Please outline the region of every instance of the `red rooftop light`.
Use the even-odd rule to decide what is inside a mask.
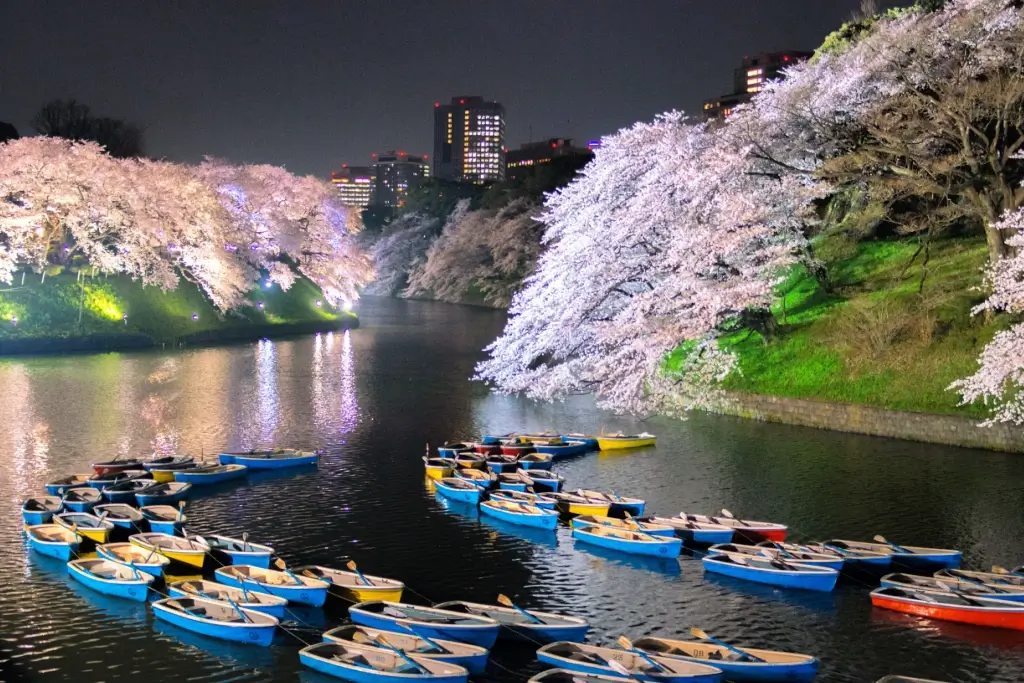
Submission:
[[[460,99],[460,104],[464,104],[465,102],[465,100],[464,99]]]
[[[439,103],[437,102],[435,102],[434,105],[435,108],[439,107]]]

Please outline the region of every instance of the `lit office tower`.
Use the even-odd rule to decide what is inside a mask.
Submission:
[[[347,206],[364,208],[373,202],[374,180],[373,168],[366,166],[349,166],[345,163],[342,169],[331,173],[331,181],[338,191],[341,203]]]
[[[768,81],[782,78],[786,69],[811,57],[813,53],[791,50],[744,57],[742,66],[734,71],[734,83],[732,92],[705,101],[703,105],[704,118],[708,120],[727,118],[737,106],[747,103],[761,90]]]
[[[483,183],[501,181],[505,176],[504,109],[500,103],[484,101],[480,96],[453,97],[451,103],[446,105],[435,103],[434,163],[434,175],[440,179],[471,183]]]
[[[385,153],[375,154],[373,166],[375,178],[375,204],[395,208],[404,205],[408,191],[429,178],[430,172],[427,156],[409,155],[405,152],[390,151]]]

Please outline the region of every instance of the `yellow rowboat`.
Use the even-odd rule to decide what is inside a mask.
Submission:
[[[609,501],[591,499],[568,493],[547,493],[542,495],[546,498],[555,500],[557,509],[564,514],[573,515],[584,515],[602,517],[607,517],[611,505]]]
[[[621,433],[610,435],[602,435],[597,437],[599,449],[603,451],[608,450],[635,448],[647,446],[654,446],[656,441],[656,436],[645,432],[637,435],[625,435]]]
[[[454,469],[454,461],[448,459],[436,458],[424,458],[427,477],[438,480],[452,476]]]
[[[146,550],[153,550],[171,560],[197,567],[202,567],[207,553],[210,549],[208,545],[194,537],[186,538],[178,537],[160,533],[146,533],[129,536],[129,542]]]
[[[180,469],[162,469],[154,468],[149,470],[149,474],[156,483],[167,483],[175,481],[175,472],[180,471]]]
[[[114,527],[113,523],[104,520],[88,513],[61,513],[54,516],[54,522],[66,528],[76,530],[79,535],[93,541],[97,544],[103,544],[107,542]]]
[[[293,572],[300,575],[328,582],[342,597],[357,602],[380,600],[395,602],[400,602],[404,586],[403,582],[396,580],[364,574],[360,575],[354,572],[338,570],[326,567],[310,565],[297,568]]]

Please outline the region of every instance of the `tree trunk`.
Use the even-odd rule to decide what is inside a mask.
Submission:
[[[1010,250],[1005,241],[1006,236],[1005,231],[1000,230],[991,222],[986,221],[984,228],[988,247],[989,257],[990,263],[994,263],[1001,259],[1011,255]]]

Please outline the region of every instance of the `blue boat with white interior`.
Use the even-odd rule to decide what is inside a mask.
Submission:
[[[656,536],[627,529],[622,529],[610,526],[575,526],[572,531],[573,538],[581,542],[625,553],[664,558],[674,558],[680,555],[682,547],[682,540],[674,537]]]
[[[679,640],[656,637],[644,637],[633,641],[633,647],[657,656],[679,659],[709,665],[722,670],[726,680],[737,683],[761,681],[811,681],[816,675],[819,663],[817,658],[806,654],[734,646],[719,639],[713,639],[700,629],[694,629],[704,640]]]
[[[181,530],[188,521],[188,517],[178,508],[167,505],[142,506],[139,509],[149,527],[150,531],[154,533],[161,533],[173,536],[180,534]]]
[[[128,504],[116,503],[108,503],[95,506],[92,513],[109,522],[113,523],[115,527],[131,530],[136,532],[143,531],[142,527],[144,518],[141,512],[137,509]]]
[[[313,670],[354,683],[385,683],[389,681],[427,681],[431,683],[467,683],[469,671],[460,665],[412,654],[405,654],[390,648],[378,647],[373,644],[331,641],[318,643],[304,647],[299,652],[300,662]]]
[[[54,480],[45,484],[45,488],[48,495],[62,497],[66,491],[72,488],[80,488],[90,486],[90,481],[94,475],[91,474],[75,474]]]
[[[516,606],[494,605],[462,601],[451,601],[435,604],[435,608],[495,619],[502,627],[498,639],[515,640],[536,643],[547,643],[560,641],[583,642],[590,628],[589,623],[581,618],[546,612],[522,609]]]
[[[139,479],[128,479],[110,484],[102,488],[101,492],[103,497],[107,502],[114,503],[131,503],[135,502],[137,493],[144,492],[148,489],[158,485],[153,479]]]
[[[21,507],[23,522],[27,525],[38,525],[45,524],[51,521],[54,514],[59,513],[62,508],[62,498],[55,496],[37,496],[28,498],[23,502]]]
[[[152,605],[156,618],[205,636],[226,640],[263,646],[269,646],[272,642],[279,620],[274,616],[236,606],[226,602],[205,599],[194,597],[174,597],[155,601]]]
[[[62,560],[67,561],[77,554],[82,541],[82,537],[70,529],[57,524],[44,524],[25,527],[25,530],[31,549],[40,554]]]
[[[195,486],[213,485],[246,477],[248,473],[248,467],[237,462],[232,464],[203,466],[175,471],[173,476],[176,482],[182,482],[191,484]]]
[[[557,502],[534,493],[509,490],[497,490],[489,493],[489,499],[495,501],[501,501],[513,503],[522,503],[535,506],[542,509],[555,511]]]
[[[145,602],[148,596],[149,587],[155,579],[153,575],[122,563],[100,558],[102,559],[81,559],[69,561],[67,565],[70,576],[89,588],[109,596]]]
[[[220,453],[217,458],[221,465],[238,464],[247,466],[250,470],[277,469],[315,465],[319,463],[321,451],[302,451],[294,449],[274,449],[274,450]]]
[[[732,555],[708,555],[701,559],[705,571],[750,581],[788,588],[828,592],[833,590],[839,577],[839,572],[833,569],[787,562],[777,559],[746,557],[739,557]]]
[[[891,564],[898,568],[933,571],[941,569],[959,568],[962,558],[962,553],[958,550],[899,545],[886,541],[883,537],[877,536],[875,542],[863,542],[837,539],[826,541],[825,544],[834,547],[858,551],[889,554],[891,558]]]
[[[228,602],[233,602],[241,608],[260,612],[279,618],[285,618],[288,603],[286,599],[261,592],[231,587],[217,582],[198,579],[189,579],[173,582],[167,586],[169,597],[195,597]]]
[[[162,575],[165,567],[171,563],[169,559],[153,550],[147,550],[128,542],[121,543],[110,543],[98,545],[96,549],[97,555],[101,558],[124,564],[129,564],[136,569],[156,577]]]
[[[324,642],[352,643],[357,642],[372,642],[380,635],[384,636],[389,644],[407,653],[464,667],[472,674],[481,674],[485,671],[490,652],[485,648],[478,646],[451,640],[425,639],[408,632],[387,631],[354,625],[345,625],[323,632],[322,637]]]
[[[537,659],[544,664],[573,672],[618,677],[622,675],[608,663],[615,661],[628,671],[630,679],[647,683],[721,683],[722,671],[711,664],[702,664],[679,659],[614,648],[571,642],[555,642],[543,646],[537,650]]]
[[[557,528],[559,516],[557,512],[527,504],[516,502],[510,502],[493,499],[480,503],[480,514],[491,516],[508,523],[553,531]]]
[[[493,619],[429,607],[385,601],[371,601],[349,606],[349,616],[354,624],[385,630],[407,631],[426,638],[448,639],[473,644],[489,649],[493,646],[499,634],[500,624]]]
[[[67,490],[62,499],[64,508],[69,511],[76,512],[87,512],[91,511],[93,507],[102,501],[102,495],[100,490],[90,487],[80,487]]]
[[[322,606],[326,600],[330,584],[325,581],[290,572],[284,572],[245,565],[230,565],[215,569],[215,579],[222,584],[252,591],[258,591],[284,598],[290,602],[315,606]]]
[[[541,493],[561,491],[564,485],[564,477],[546,470],[540,470],[532,469],[527,472],[522,472],[529,480],[529,484],[535,492]]]
[[[445,459],[454,459],[465,453],[474,453],[475,451],[471,445],[459,442],[453,443],[446,443],[438,447],[438,456]]]
[[[535,441],[535,448],[536,452],[552,456],[553,460],[557,460],[584,454],[589,450],[587,444],[582,441],[573,441],[551,442],[545,443]]]
[[[270,562],[274,552],[273,548],[268,545],[249,542],[245,533],[242,539],[238,539],[216,534],[204,534],[202,537],[216,557],[227,564],[240,565],[247,565],[265,569],[270,567]]]
[[[449,477],[434,481],[434,485],[438,494],[454,501],[473,504],[479,503],[484,493],[484,489],[477,485],[465,479],[456,477]]]
[[[176,482],[170,482],[152,485],[134,494],[139,507],[173,504],[185,499],[191,493],[192,485],[188,483]]]

